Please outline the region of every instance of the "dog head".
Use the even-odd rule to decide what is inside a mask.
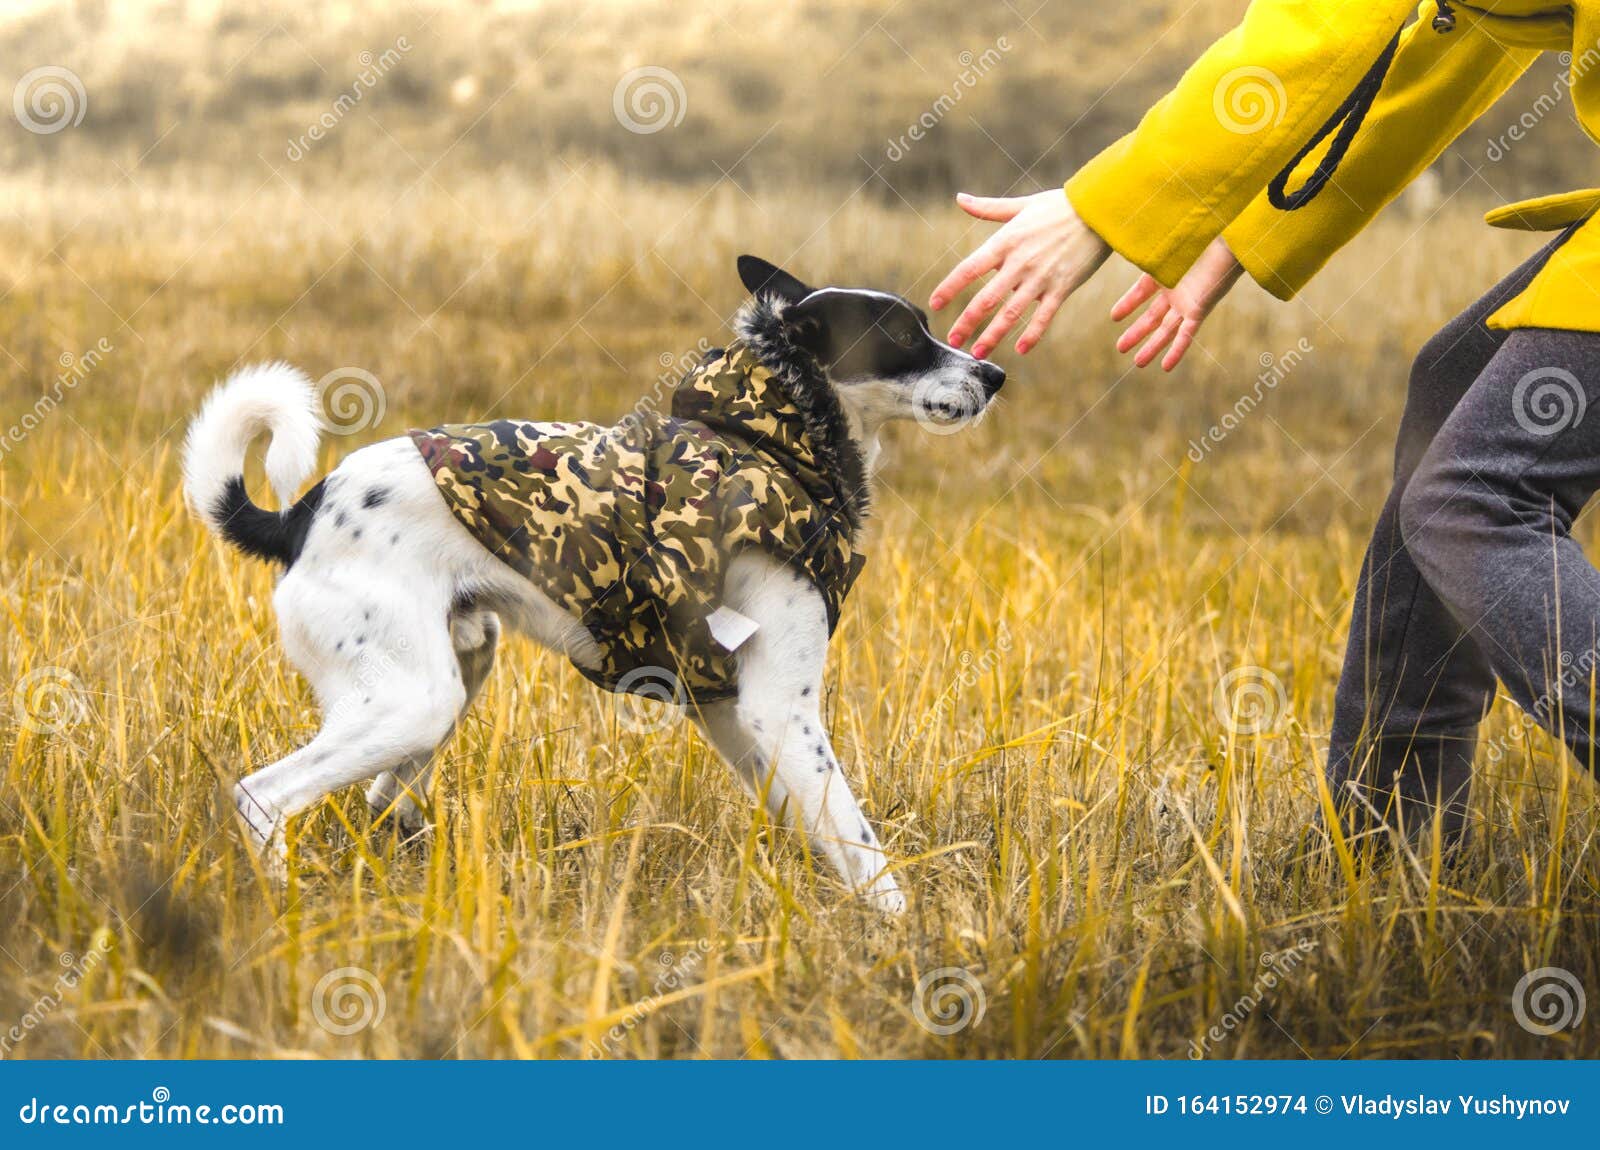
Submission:
[[[837,287],[812,288],[776,266],[753,256],[741,255],[737,263],[742,282],[753,295],[775,297],[782,304],[781,317],[788,343],[814,358],[844,405],[869,428],[894,419],[915,419],[936,430],[960,427],[980,416],[1004,384],[1006,373],[998,365],[978,359],[932,335],[925,313],[901,296],[869,289]]]

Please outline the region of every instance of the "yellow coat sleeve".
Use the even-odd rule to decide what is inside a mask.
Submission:
[[[1442,36],[1431,29],[1435,0],[1424,0],[1418,22],[1406,30],[1387,79],[1330,185],[1311,204],[1291,213],[1274,208],[1263,191],[1222,234],[1240,262],[1260,285],[1284,300],[1292,297],[1349,241],[1522,75],[1538,56],[1537,49],[1512,47],[1499,42],[1483,23],[1458,7],[1458,30]],[[1318,148],[1289,182],[1291,188],[1299,187],[1323,150]]]
[[[1065,186],[1076,211],[1112,248],[1169,287],[1192,265],[1207,245],[1248,206],[1320,126],[1326,122],[1375,62],[1412,9],[1416,0],[1254,0],[1240,25],[1212,46],[1131,132],[1080,169]]]

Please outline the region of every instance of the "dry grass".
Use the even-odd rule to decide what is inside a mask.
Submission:
[[[224,783],[306,741],[318,717],[275,642],[270,571],[227,552],[184,513],[174,456],[203,391],[235,363],[284,356],[314,375],[356,366],[381,379],[388,408],[379,426],[329,444],[328,459],[415,424],[492,415],[616,417],[738,304],[733,256],[753,249],[812,277],[925,291],[976,238],[944,204],[856,183],[753,178],[767,152],[810,166],[841,146],[838,120],[873,146],[950,81],[912,69],[852,3],[798,5],[768,24],[725,10],[751,44],[690,37],[695,21],[658,29],[702,119],[619,149],[608,105],[621,8],[601,7],[537,67],[527,23],[569,15],[562,4],[518,16],[474,8],[437,22],[391,94],[351,117],[312,162],[282,163],[282,130],[321,110],[342,73],[286,84],[294,44],[334,64],[403,25],[284,14],[278,35],[214,13],[212,52],[180,39],[173,7],[81,20],[92,115],[80,132],[2,140],[6,159],[31,163],[0,181],[0,423],[0,523],[0,1034],[31,1010],[39,1024],[0,1052],[29,1057],[392,1056],[775,1056],[1180,1057],[1246,995],[1259,996],[1211,1056],[1600,1055],[1593,1025],[1540,1039],[1516,1024],[1508,997],[1526,970],[1552,964],[1600,987],[1596,792],[1538,735],[1483,763],[1472,846],[1460,867],[1320,849],[1308,834],[1359,553],[1382,500],[1410,350],[1530,248],[1527,238],[1487,235],[1465,205],[1379,224],[1294,307],[1242,288],[1179,376],[1127,375],[1102,316],[1126,275],[1109,272],[1025,363],[993,418],[958,437],[894,434],[868,567],[833,648],[826,716],[841,756],[913,899],[905,919],[886,923],[858,908],[790,833],[769,825],[687,727],[636,735],[574,670],[513,641],[442,763],[428,847],[398,845],[351,790],[297,822],[290,889],[267,889],[218,802]],[[1116,79],[1106,53],[1061,72],[1059,44],[1099,43],[1051,8],[977,118],[1026,163],[1057,131],[1037,113],[991,122],[1055,75],[1071,108]],[[987,998],[982,1021],[941,1037],[915,1019],[917,980],[949,966],[969,970]],[[342,1035],[316,1020],[318,981],[351,966],[375,976],[387,1007],[381,1024]],[[1286,707],[1256,735],[1230,735],[1216,703],[1225,675],[1254,666],[1282,682]],[[1200,464],[1185,458],[1196,440],[1303,339],[1312,350]],[[765,122],[740,69],[783,79],[783,125],[733,182],[705,176],[749,147]],[[444,108],[467,44],[487,102],[501,73],[519,78],[502,118]],[[80,42],[46,19],[0,25],[12,59],[51,60]],[[912,181],[945,188],[974,128],[953,117]],[[826,75],[805,49],[864,29],[872,66]],[[934,49],[910,6],[886,26],[917,55]],[[1203,28],[1162,39],[1148,66],[1166,76]],[[1088,140],[1112,130],[1144,91],[1116,89]],[[110,348],[75,387],[52,382],[101,340]],[[52,1002],[60,972],[88,965],[80,986]],[[1137,10],[1159,28],[1182,6],[1150,2]],[[1078,135],[1033,178],[1070,168]],[[1261,994],[1266,953],[1285,971]]]
[[[317,722],[306,693],[275,649],[268,571],[226,552],[183,513],[173,461],[181,425],[210,381],[236,360],[286,355],[315,374],[358,365],[383,380],[389,411],[364,440],[451,415],[619,413],[673,355],[712,335],[739,298],[730,264],[745,235],[806,272],[924,289],[970,233],[857,201],[767,203],[630,185],[592,164],[533,183],[478,177],[414,194],[154,182],[135,195],[18,180],[6,184],[5,411],[28,411],[69,353],[110,341],[105,360],[5,456],[0,485],[0,592],[8,620],[0,680],[50,669],[68,688],[56,734],[27,729],[20,696],[0,724],[0,922],[6,1018],[19,1016],[102,931],[111,952],[16,1051],[30,1055],[577,1055],[617,1024],[616,1055],[1178,1055],[1259,979],[1262,953],[1316,944],[1216,1055],[1595,1053],[1590,1031],[1539,1041],[1516,1026],[1506,999],[1524,970],[1554,963],[1596,982],[1594,794],[1535,739],[1487,770],[1476,797],[1482,831],[1464,868],[1439,874],[1428,857],[1362,866],[1304,846],[1359,545],[1380,498],[1408,348],[1467,290],[1431,279],[1399,222],[1347,258],[1306,304],[1285,309],[1244,293],[1184,376],[1128,377],[1108,352],[1103,310],[1114,275],[1016,375],[1008,401],[987,424],[956,437],[895,436],[870,568],[834,646],[826,717],[914,898],[904,922],[883,923],[856,907],[787,832],[768,826],[688,730],[630,735],[608,701],[563,664],[513,642],[443,764],[428,849],[397,847],[352,790],[298,822],[290,890],[265,890],[216,801],[220,783],[305,741]],[[1316,349],[1202,465],[1185,462],[1186,442],[1232,406],[1264,350],[1283,353],[1304,335]],[[1229,737],[1214,711],[1218,679],[1241,665],[1267,668],[1284,682],[1289,714],[1258,737]],[[973,970],[988,998],[984,1021],[948,1038],[926,1032],[911,1013],[916,979],[950,965]],[[387,997],[384,1022],[350,1037],[328,1033],[309,1009],[319,978],[347,965],[375,973]],[[1515,257],[1513,239],[1479,251],[1458,280],[1485,282]],[[1398,286],[1415,312],[1369,321]],[[605,223],[580,262],[570,239],[596,217]]]

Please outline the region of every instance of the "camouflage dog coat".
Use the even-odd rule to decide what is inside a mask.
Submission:
[[[454,516],[483,544],[586,626],[603,654],[599,668],[579,670],[608,691],[660,694],[664,675],[670,675],[680,702],[710,702],[736,694],[736,657],[715,639],[706,618],[715,610],[729,559],[748,547],[762,550],[807,576],[825,600],[830,631],[864,559],[855,546],[862,506],[858,455],[846,439],[836,399],[820,381],[798,400],[742,340],[711,353],[678,384],[669,417],[651,410],[614,424],[504,421],[410,431]],[[837,467],[841,445],[855,467]]]

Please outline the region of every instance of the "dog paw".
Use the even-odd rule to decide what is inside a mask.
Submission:
[[[240,785],[236,785],[232,792],[235,814],[245,838],[251,849],[258,854],[265,874],[269,881],[280,886],[287,882],[288,852],[282,816],[253,796]]]

